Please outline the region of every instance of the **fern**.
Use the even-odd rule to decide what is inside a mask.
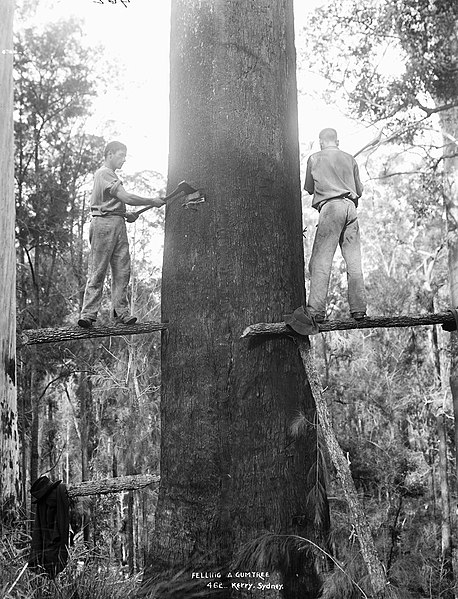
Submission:
[[[328,469],[328,460],[325,442],[320,427],[308,420],[303,412],[299,412],[297,416],[290,425],[290,431],[293,436],[298,437],[307,434],[311,427],[316,428],[316,442],[314,459],[307,474],[307,488],[309,489],[306,499],[310,512],[314,514],[314,526],[317,534],[329,551],[330,540],[329,536],[330,526],[330,517],[327,493],[328,481],[327,475]]]

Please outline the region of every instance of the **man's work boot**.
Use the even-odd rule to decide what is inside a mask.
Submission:
[[[306,308],[307,312],[314,318],[315,322],[320,323],[324,322],[326,319],[326,317],[324,313],[315,311],[314,309],[307,305]]]
[[[352,318],[358,321],[363,320],[367,317],[366,313],[364,312],[352,312],[351,315]]]
[[[122,319],[121,320],[122,324],[128,325],[132,325],[136,323],[137,321],[137,317],[130,315],[132,316],[127,316]]]
[[[123,316],[119,316],[115,309],[113,311],[112,316],[116,324],[132,325],[136,323],[137,321],[137,317],[130,315],[127,314]]]
[[[79,319],[77,323],[79,327],[85,328],[87,329],[92,327],[94,321],[92,319],[85,317],[83,317]]]
[[[136,323],[138,318],[132,315],[128,315],[123,317],[116,316],[114,321],[118,324],[128,325],[132,325]]]

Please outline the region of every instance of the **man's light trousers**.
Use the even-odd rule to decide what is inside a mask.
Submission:
[[[307,304],[311,313],[325,316],[326,300],[333,258],[338,244],[340,245],[343,257],[346,263],[348,286],[348,300],[351,312],[366,312],[366,299],[361,261],[360,236],[356,207],[353,201],[345,198],[338,198],[326,202],[321,209],[309,265],[309,269],[311,277],[310,292]]]
[[[88,280],[86,286],[81,314],[81,318],[87,318],[95,320],[101,304],[104,281],[109,267],[111,267],[111,296],[113,315],[122,318],[130,315],[130,310],[127,292],[130,278],[131,266],[128,241],[125,220],[122,216],[106,216],[102,217],[93,217],[90,226],[89,238],[90,248]]]

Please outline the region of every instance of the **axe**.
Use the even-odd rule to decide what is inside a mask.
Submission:
[[[166,203],[169,200],[182,193],[186,195],[194,194],[199,191],[194,188],[185,181],[181,181],[177,186],[171,193],[162,198]],[[144,212],[148,210],[154,206],[147,206],[137,211],[132,213],[130,213],[137,217]]]

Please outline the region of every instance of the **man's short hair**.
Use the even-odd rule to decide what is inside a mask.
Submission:
[[[324,128],[319,134],[319,139],[324,141],[327,142],[333,142],[337,141],[337,132],[335,129],[331,128]]]
[[[120,150],[127,151],[127,146],[124,144],[118,141],[112,141],[107,144],[104,151],[104,155],[105,159],[107,157],[109,153],[113,153],[113,154]]]

